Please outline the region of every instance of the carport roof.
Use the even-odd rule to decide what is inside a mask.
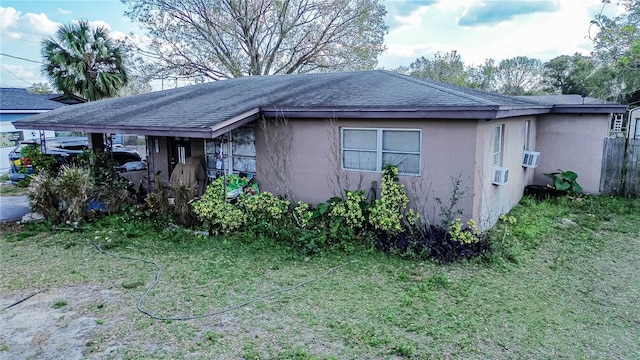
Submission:
[[[182,136],[211,138],[262,116],[269,117],[323,118],[416,119],[492,119],[553,112],[554,104],[535,99],[507,96],[433,82],[382,70],[373,71],[263,76],[244,77],[125,97],[101,100],[58,109],[19,120],[13,123],[18,128],[115,133],[134,133],[148,135]],[[584,112],[623,112],[626,106],[614,104],[586,104],[581,107]]]

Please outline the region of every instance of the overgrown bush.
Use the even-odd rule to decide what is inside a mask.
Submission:
[[[24,164],[25,160],[31,163],[36,174],[40,173],[51,174],[56,174],[59,170],[61,165],[54,156],[48,155],[42,153],[39,146],[23,146],[21,149],[21,154]],[[23,171],[27,171],[24,167],[19,170]]]
[[[89,203],[93,205],[92,209],[114,213],[119,211],[126,205],[132,203],[132,198],[128,188],[128,182],[120,177],[113,167],[114,163],[107,158],[105,154],[87,151],[77,157],[74,165],[62,165],[59,169],[55,169],[59,164],[53,156],[44,155],[40,156],[37,148],[25,147],[30,150],[26,155],[31,156],[36,162],[40,161],[41,167],[37,174],[30,176],[31,182],[28,192],[33,210],[43,214],[47,220],[54,222],[65,221],[79,221],[87,218],[90,214]],[[55,162],[56,166],[49,164],[50,160]]]
[[[90,174],[96,189],[92,195],[92,199],[105,205],[107,212],[112,213],[120,211],[123,207],[132,203],[132,196],[128,181],[120,176],[115,168],[117,164],[106,152],[87,150],[78,156],[76,162],[78,167],[86,169]]]
[[[32,209],[37,212],[41,213],[46,219],[54,222],[65,221],[80,221],[87,218],[88,213],[88,206],[93,190],[93,182],[89,172],[85,169],[75,167],[63,166],[58,176],[43,172],[33,176],[29,186],[28,193]]]
[[[246,215],[243,210],[227,201],[225,186],[223,178],[218,178],[208,186],[202,197],[198,201],[194,202],[194,211],[208,227],[210,234],[227,234],[237,230],[245,223]]]
[[[54,183],[54,188],[61,202],[62,212],[64,221],[80,221],[86,218],[88,214],[88,206],[93,190],[93,180],[90,173],[87,169],[76,167],[63,166],[58,177]]]
[[[375,231],[390,236],[395,235],[403,231],[403,217],[409,202],[404,186],[398,182],[398,168],[390,165],[385,165],[382,172],[381,193],[380,199],[376,200],[372,206],[370,212],[369,221]]]
[[[364,190],[351,191],[345,190],[345,198],[335,197],[315,206],[299,201],[291,211],[289,202],[266,192],[253,196],[243,195],[233,202],[227,199],[222,177],[210,184],[202,198],[194,203],[194,210],[213,234],[229,234],[243,229],[253,236],[263,236],[281,241],[287,241],[307,253],[314,253],[329,248],[352,251],[363,246],[374,246],[383,251],[401,255],[431,258],[446,262],[472,257],[488,251],[489,244],[476,228],[473,220],[469,220],[465,227],[460,219],[452,220],[448,227],[427,226],[414,209],[408,208],[409,200],[404,186],[399,183],[397,167],[388,165],[383,170],[381,186],[381,198],[370,204],[366,202]],[[454,183],[453,203],[449,205],[441,204],[444,212],[450,215],[456,214],[455,206],[462,195]]]
[[[32,210],[41,214],[48,220],[55,222],[59,221],[60,212],[59,209],[59,200],[57,192],[56,193],[55,177],[44,173],[40,173],[30,177],[31,179],[27,192]]]
[[[188,227],[192,227],[198,223],[198,219],[191,204],[194,198],[194,187],[186,184],[173,185],[172,192],[174,200],[173,211],[179,224]]]

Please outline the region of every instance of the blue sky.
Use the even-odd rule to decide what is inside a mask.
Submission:
[[[602,9],[602,0],[384,0],[388,12],[386,21],[391,29],[385,38],[387,50],[379,59],[379,67],[388,69],[409,64],[420,56],[431,57],[437,52],[443,53],[456,50],[466,64],[479,64],[489,57],[498,61],[516,56],[526,56],[546,61],[560,55],[571,55],[575,53],[589,54],[594,45],[588,38],[590,20]],[[131,32],[144,35],[142,31],[123,14],[127,7],[118,0],[22,0],[18,1],[2,0],[0,4],[0,53],[23,58],[28,60],[17,59],[7,56],[0,56],[0,85],[4,87],[26,87],[35,82],[45,81],[41,74],[40,65],[26,60],[41,61],[40,41],[54,33],[58,25],[80,19],[84,19],[107,27],[113,37],[120,37]],[[611,3],[605,9],[610,15],[620,10]]]

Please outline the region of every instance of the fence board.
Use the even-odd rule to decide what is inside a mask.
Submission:
[[[618,195],[622,195],[622,191],[625,180],[623,177],[623,169],[625,153],[625,145],[626,139],[622,138],[604,138],[603,159],[601,174],[600,192],[605,194]]]
[[[640,197],[640,139],[629,139],[626,150],[626,167],[624,195],[625,197],[630,198]]]

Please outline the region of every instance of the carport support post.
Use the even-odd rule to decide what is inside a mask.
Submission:
[[[104,134],[100,133],[88,133],[89,147],[91,149],[95,152],[103,152],[104,150]]]

